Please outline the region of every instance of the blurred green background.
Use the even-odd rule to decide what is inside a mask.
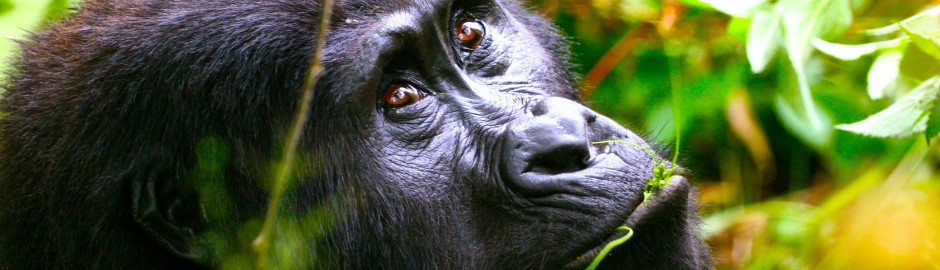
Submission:
[[[761,1],[757,0],[663,1],[645,0],[533,0],[538,11],[553,19],[571,38],[577,72],[584,75],[584,95],[593,107],[672,149],[676,138],[674,120],[681,123],[680,163],[689,168],[700,189],[705,236],[712,247],[718,269],[940,269],[940,201],[937,178],[938,150],[936,143],[928,145],[924,131],[904,133],[882,121],[865,126],[866,130],[853,133],[832,126],[860,121],[902,100],[924,77],[937,76],[936,58],[920,54],[918,47],[908,44],[879,48],[854,60],[844,60],[815,51],[807,38],[818,37],[832,43],[858,44],[906,37],[901,33],[885,36],[870,36],[863,30],[894,25],[938,3],[930,1],[806,0]],[[901,53],[903,60],[886,65],[900,71],[870,70],[876,57],[887,52]],[[879,99],[869,91],[869,82],[896,81]],[[937,27],[928,25],[923,32],[936,43]],[[815,103],[817,117],[805,112],[806,105]],[[937,14],[930,14],[921,21],[938,23]],[[932,101],[937,93],[915,100],[922,103]],[[919,111],[903,115],[921,122]],[[839,47],[836,51],[851,52],[857,47]],[[820,118],[821,128],[814,127],[811,118]],[[809,90],[813,102],[807,102],[803,90]]]
[[[936,12],[905,21],[940,2],[924,0],[883,1],[869,0],[583,0],[530,0],[532,8],[555,21],[570,38],[576,71],[583,76],[584,97],[590,105],[660,144],[662,149],[677,149],[681,164],[689,169],[701,195],[704,235],[712,248],[718,269],[940,269],[940,183],[937,174],[940,151],[934,138],[938,134],[933,115],[938,86],[930,79],[940,74],[940,25]],[[61,0],[0,0],[0,69],[5,69],[16,50],[11,39],[22,38],[27,31],[41,29],[42,22],[58,17],[72,2]],[[886,40],[878,46],[860,47],[837,45],[825,53],[823,41],[855,45]],[[907,27],[875,35],[864,30],[894,25],[900,22]],[[833,126],[861,121],[875,114],[874,120],[853,126]],[[887,108],[892,114],[876,114]]]

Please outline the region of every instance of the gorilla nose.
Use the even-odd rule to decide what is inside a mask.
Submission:
[[[523,162],[522,172],[536,172],[550,174],[557,174],[576,171],[586,168],[591,155],[588,137],[588,126],[597,119],[595,114],[583,106],[567,99],[554,97],[550,97],[542,100],[532,108],[533,118],[510,127],[510,135],[515,145],[517,162]]]

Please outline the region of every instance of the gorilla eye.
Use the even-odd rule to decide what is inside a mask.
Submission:
[[[464,49],[472,51],[478,48],[485,36],[485,29],[483,23],[472,19],[460,21],[456,28],[457,35],[456,36],[457,40]]]
[[[392,86],[385,92],[384,99],[386,105],[393,108],[399,108],[416,103],[425,97],[425,93],[417,89],[413,86],[409,84],[397,84]]]

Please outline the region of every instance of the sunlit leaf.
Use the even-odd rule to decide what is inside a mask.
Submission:
[[[762,5],[768,2],[768,0],[698,0],[711,6],[717,10],[726,14],[736,17],[749,17]]]
[[[763,72],[777,51],[780,45],[779,41],[782,36],[781,15],[778,8],[762,8],[755,13],[752,19],[750,27],[748,31],[748,37],[746,46],[747,56],[753,72],[758,73]]]
[[[940,73],[940,61],[936,60],[926,52],[922,50],[919,46],[908,46],[903,51],[903,56],[900,65],[900,73],[903,80],[907,85],[918,85],[922,82],[927,80],[935,76]]]
[[[799,83],[800,97],[804,112],[803,117],[797,117],[801,114],[789,114],[789,120],[794,120],[789,124],[805,124],[805,126],[794,127],[804,139],[818,147],[825,145],[831,133],[831,126],[827,123],[828,117],[819,110],[812,96],[806,70],[806,64],[811,52],[811,39],[819,37],[827,37],[844,32],[850,25],[852,21],[852,11],[848,0],[787,0],[779,3],[783,8],[783,21],[787,51]],[[778,112],[782,112],[781,108],[790,108],[788,104],[780,104],[781,98],[778,102]]]
[[[934,104],[938,93],[938,83],[940,83],[940,76],[938,76],[926,81],[883,111],[877,113],[862,121],[850,124],[837,125],[836,128],[858,134],[869,136],[887,138],[895,138],[908,137],[914,134],[926,131],[929,111]]]
[[[930,36],[917,30],[908,27],[902,24],[898,25],[911,39],[913,43],[922,50],[929,55],[933,57],[940,61],[940,45],[938,45],[936,40]]]
[[[783,124],[785,128],[808,145],[818,149],[823,149],[828,142],[831,134],[831,128],[814,128],[812,122],[807,117],[802,115],[782,96],[777,96],[774,109],[777,115]],[[831,127],[831,120],[823,114],[816,114],[822,117],[816,120],[825,127]],[[813,103],[814,110],[821,110]]]
[[[901,30],[900,25],[904,25],[910,28],[925,31],[935,30],[940,28],[940,22],[937,21],[937,16],[940,15],[940,6],[938,6],[927,10],[904,20],[899,23],[894,24],[879,28],[867,30],[865,34],[877,36],[881,36],[894,34]]]
[[[852,11],[848,0],[787,0],[779,3],[783,8],[783,22],[785,30],[786,43],[790,58],[794,60],[794,65],[802,65],[811,52],[810,44],[813,38],[830,36],[844,32],[850,25],[852,21]]]
[[[891,51],[879,55],[873,63],[868,74],[868,86],[867,88],[869,96],[873,99],[881,99],[887,94],[892,93],[895,86],[900,75],[900,64],[903,57],[903,53],[896,51]]]
[[[901,38],[891,40],[854,45],[831,43],[817,38],[813,38],[812,43],[819,51],[836,58],[843,60],[855,60],[863,56],[871,54],[884,49],[896,48],[902,45],[906,42],[905,39]]]

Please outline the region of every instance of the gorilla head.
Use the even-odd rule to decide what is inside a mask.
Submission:
[[[293,259],[309,261],[306,266],[346,269],[583,269],[606,243],[622,235],[616,228],[629,225],[637,234],[610,254],[601,268],[708,269],[708,252],[696,235],[696,213],[689,184],[679,176],[643,206],[643,186],[652,175],[653,159],[639,148],[627,145],[593,145],[596,141],[621,140],[646,146],[642,138],[582,105],[567,66],[566,45],[553,27],[511,0],[338,0],[331,32],[324,38],[315,36],[321,4],[313,0],[133,0],[90,0],[69,19],[41,31],[25,41],[0,106],[0,269],[126,269],[219,267],[226,263],[217,250],[203,253],[205,234],[261,220],[268,202],[267,184],[295,111],[316,39],[325,38],[324,68],[301,143],[293,185],[285,200],[285,211],[300,216],[319,211],[331,222],[300,223],[307,252]],[[222,161],[205,163],[206,152],[222,155]],[[215,172],[211,177],[200,176],[206,167]],[[212,218],[225,215],[224,223]]]

